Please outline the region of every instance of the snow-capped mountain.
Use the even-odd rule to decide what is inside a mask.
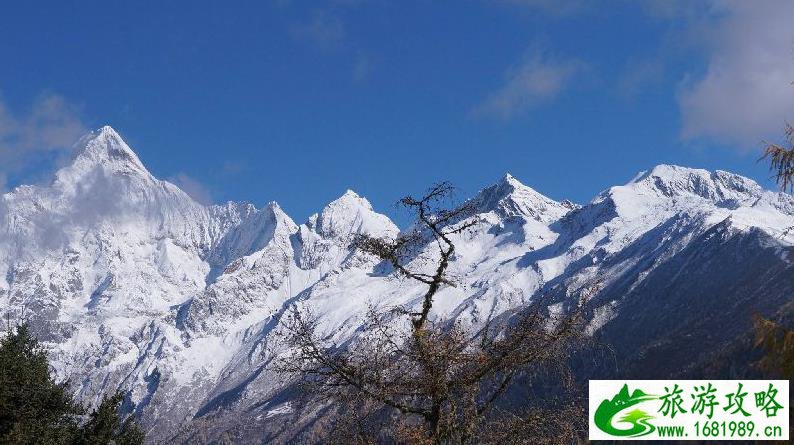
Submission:
[[[49,186],[20,186],[0,198],[0,312],[28,319],[51,350],[51,359],[60,378],[69,379],[83,402],[96,402],[103,394],[120,388],[127,393],[124,408],[138,415],[153,441],[205,441],[225,433],[242,440],[252,433],[264,438],[295,434],[287,425],[292,413],[283,378],[269,369],[273,338],[283,315],[297,304],[322,316],[323,328],[339,342],[353,338],[369,306],[417,305],[423,287],[393,275],[373,258],[348,247],[357,232],[394,237],[400,229],[355,192],[348,191],[300,225],[295,222],[273,201],[261,210],[246,202],[203,206],[172,184],[153,177],[122,138],[108,126],[81,139],[72,162],[57,172]],[[550,298],[549,312],[565,310],[582,299],[589,301],[588,333],[612,342],[626,374],[674,373],[698,363],[748,329],[752,310],[772,315],[791,308],[794,271],[791,260],[794,232],[794,197],[764,190],[750,179],[729,173],[662,165],[640,174],[626,185],[609,188],[585,205],[554,201],[508,175],[472,198],[481,223],[456,239],[456,257],[450,268],[460,285],[443,289],[437,296],[435,314],[477,324],[545,297]],[[678,363],[662,363],[671,357],[682,358]]]

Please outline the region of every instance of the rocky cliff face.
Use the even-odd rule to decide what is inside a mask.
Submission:
[[[400,229],[351,190],[298,226],[275,202],[260,210],[245,202],[203,207],[172,184],[154,178],[113,128],[105,127],[83,138],[72,163],[57,172],[49,186],[21,186],[0,198],[0,312],[28,318],[48,346],[59,377],[70,379],[82,400],[91,403],[118,387],[126,392],[125,409],[138,414],[153,440],[210,438],[225,431],[240,439],[289,434],[290,403],[283,380],[269,370],[274,335],[284,314],[293,306],[305,307],[322,316],[324,329],[339,342],[353,338],[369,306],[417,305],[422,288],[389,273],[372,258],[348,248],[356,232],[395,237]],[[563,311],[582,298],[589,302],[588,332],[614,344],[624,370],[630,373],[674,373],[680,366],[672,364],[718,347],[749,328],[751,311],[774,315],[791,301],[794,198],[766,191],[751,180],[733,174],[661,165],[620,186],[610,188],[583,206],[551,200],[508,175],[473,198],[482,223],[456,239],[457,255],[451,269],[461,285],[441,290],[433,314],[477,324],[510,310],[518,310],[543,296],[551,298],[550,312]],[[189,435],[199,425],[206,437]]]

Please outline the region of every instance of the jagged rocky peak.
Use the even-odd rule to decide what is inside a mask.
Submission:
[[[482,190],[474,199],[475,204],[479,212],[495,212],[503,217],[521,216],[543,222],[549,222],[557,219],[576,206],[571,203],[564,204],[553,200],[539,193],[530,187],[526,186],[507,172],[502,179],[495,184]]]
[[[386,216],[374,211],[369,201],[351,190],[347,190],[343,195],[328,204],[319,214],[311,217],[307,225],[323,237],[333,238],[354,233],[366,233],[378,236],[391,235],[398,232],[396,225]]]
[[[240,259],[264,248],[269,244],[274,243],[284,244],[297,229],[297,225],[281,209],[274,201],[261,209],[257,209],[253,204],[229,202],[223,205],[217,205],[209,207],[214,225],[211,234],[211,248],[206,260],[212,267],[206,279],[207,283],[212,283],[225,271],[229,265]]]
[[[148,182],[154,181],[153,176],[149,173],[135,153],[114,129],[109,126],[105,126],[84,136],[74,145],[74,152],[71,162],[56,173],[55,183],[59,188],[70,189],[87,180],[92,182],[96,180],[99,173],[106,177],[114,176],[119,177],[136,177]]]
[[[286,233],[291,233],[297,230],[297,225],[292,219],[280,206],[276,201],[271,201],[265,206],[264,212],[267,216],[268,220],[277,226],[277,230],[283,231]]]
[[[286,214],[278,203],[279,202],[273,201],[269,201],[265,207],[266,210],[271,213],[274,217],[277,215],[281,215],[286,216]]]
[[[764,193],[763,188],[754,181],[742,176],[719,170],[712,172],[702,169],[689,168],[672,165],[663,164],[655,167],[651,170],[639,174],[627,186],[641,192],[649,192],[666,197],[693,196],[702,198],[718,204],[728,201],[744,204],[755,200]]]
[[[245,201],[242,202],[228,201],[227,202],[218,204],[213,204],[207,207],[208,211],[213,215],[224,220],[230,220],[237,223],[256,214],[258,210],[252,203]]]
[[[83,138],[72,164],[59,173],[69,181],[51,188],[29,186],[3,196],[0,207],[8,206],[8,222],[0,224],[0,313],[30,307],[40,331],[49,334],[57,375],[71,378],[83,403],[120,389],[126,393],[153,441],[172,443],[174,431],[226,431],[232,424],[280,426],[314,411],[295,411],[296,418],[275,411],[291,404],[285,382],[269,370],[263,350],[277,344],[279,325],[295,306],[315,309],[341,344],[353,338],[359,323],[365,321],[371,302],[385,308],[410,305],[421,300],[422,289],[407,280],[395,280],[382,274],[375,257],[350,250],[349,235],[360,232],[393,237],[399,230],[386,216],[376,213],[368,200],[349,190],[298,228],[276,202],[259,209],[246,202],[201,206],[171,184],[152,178],[126,143],[108,126]],[[723,265],[748,264],[782,276],[793,271],[786,255],[794,237],[786,234],[794,223],[794,198],[761,191],[756,183],[731,173],[658,166],[626,185],[609,189],[582,209],[569,202],[555,202],[508,175],[473,198],[486,220],[498,224],[513,216],[503,230],[461,237],[454,270],[461,285],[446,289],[438,310],[466,323],[483,323],[483,307],[497,318],[541,297],[568,305],[586,295],[594,310],[586,328],[591,332],[639,332],[635,327],[658,319],[660,306],[647,309],[646,301],[714,302],[702,311],[718,314],[721,307],[737,307],[748,284],[737,280],[756,279],[748,285],[764,286],[763,278],[722,271]],[[791,301],[784,289],[777,293],[757,292],[758,304],[771,309]],[[641,350],[670,338],[631,339],[622,350]],[[728,206],[739,198],[761,194],[760,198],[741,200],[739,210],[716,208],[702,196],[715,197]],[[736,295],[704,287],[694,294],[689,291],[701,282],[725,282],[725,289],[738,289]],[[753,236],[718,240],[711,235],[724,227]],[[660,284],[665,298],[643,289]],[[712,257],[691,259],[705,246]],[[769,236],[752,233],[760,224]],[[680,273],[680,269],[699,266],[693,273]],[[248,422],[258,416],[275,422]]]
[[[371,203],[365,198],[359,195],[355,192],[353,190],[347,189],[341,196],[328,204],[326,206],[323,211],[333,208],[344,208],[359,207],[371,211],[373,210]]]
[[[90,164],[110,166],[122,169],[136,170],[142,172],[147,172],[144,166],[136,154],[113,128],[106,125],[84,136],[78,143],[73,163],[90,163]]]

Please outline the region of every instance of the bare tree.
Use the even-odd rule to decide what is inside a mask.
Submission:
[[[390,264],[394,272],[426,286],[419,309],[399,307],[382,313],[372,308],[357,340],[341,348],[324,340],[318,328],[318,318],[305,311],[294,310],[286,320],[286,343],[291,352],[279,360],[279,370],[296,374],[318,397],[333,401],[338,408],[335,424],[346,436],[344,441],[364,443],[389,441],[435,444],[485,442],[510,433],[508,418],[532,420],[519,429],[522,441],[562,441],[579,433],[574,417],[568,417],[566,409],[548,411],[540,419],[537,412],[502,411],[499,403],[519,378],[530,380],[540,372],[558,371],[569,388],[572,381],[566,365],[569,351],[582,337],[580,310],[575,308],[570,315],[551,320],[536,306],[474,331],[456,321],[433,318],[430,314],[440,289],[455,285],[448,268],[455,257],[455,237],[479,223],[472,204],[450,206],[451,187],[447,182],[433,186],[422,198],[405,197],[399,202],[416,215],[416,225],[393,240],[360,235],[351,246]],[[425,270],[426,262],[415,259],[430,246],[434,247],[433,266]],[[566,435],[547,434],[549,426],[554,429],[564,424]]]

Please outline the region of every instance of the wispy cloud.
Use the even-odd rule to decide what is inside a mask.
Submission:
[[[617,81],[617,91],[620,96],[626,99],[633,98],[649,87],[659,83],[664,79],[665,69],[665,64],[660,57],[629,61]]]
[[[554,16],[565,16],[579,13],[587,10],[593,6],[594,2],[589,2],[586,0],[495,0],[501,3],[524,7],[540,11],[546,14]]]
[[[691,20],[703,15],[711,9],[711,4],[713,0],[645,0],[641,2],[637,2],[641,6],[645,13],[652,17],[660,19],[680,19]],[[624,3],[629,3],[634,0],[623,0]]]
[[[211,190],[198,180],[183,172],[180,172],[168,179],[168,181],[178,186],[183,191],[200,204],[209,205],[214,202]]]
[[[370,58],[363,54],[359,53],[356,57],[353,68],[353,77],[355,81],[362,81],[366,79],[370,74],[372,69],[372,62]]]
[[[4,102],[0,100],[0,190],[8,176],[17,173],[33,162],[39,161],[41,157],[60,151],[68,151],[79,138],[88,131],[81,118],[77,107],[69,103],[61,96],[54,94],[43,94],[34,101],[28,110],[20,111],[11,110]]]
[[[350,14],[363,8],[379,3],[374,0],[326,0],[309,6],[287,0],[281,0],[277,2],[282,8],[292,11],[304,20],[295,20],[291,18],[292,22],[288,29],[292,38],[306,47],[325,53],[325,55],[344,59],[349,66],[352,82],[361,82],[369,78],[373,70],[374,65],[372,55],[365,45],[355,39],[349,34]]]
[[[233,176],[241,174],[249,169],[249,165],[245,162],[241,160],[226,160],[222,165],[220,171],[220,176]]]
[[[307,42],[320,49],[327,50],[337,48],[344,40],[346,33],[345,25],[339,17],[330,12],[322,10],[316,10],[311,13],[311,17],[305,22],[294,24],[291,29],[292,36],[299,40]]]
[[[471,113],[475,117],[487,117],[508,120],[524,113],[535,106],[553,99],[569,86],[574,78],[586,67],[585,63],[575,58],[565,58],[555,57],[540,49],[533,49],[521,63],[508,69],[503,86],[491,94],[480,104],[473,109]]]
[[[703,138],[747,149],[756,149],[764,139],[772,139],[781,133],[784,121],[794,119],[794,39],[794,3],[789,0],[767,0],[750,2],[738,0],[716,0],[711,3],[710,16],[696,24],[708,56],[708,65],[704,75],[690,75],[682,83],[678,98],[682,119],[682,137],[689,140]]]

